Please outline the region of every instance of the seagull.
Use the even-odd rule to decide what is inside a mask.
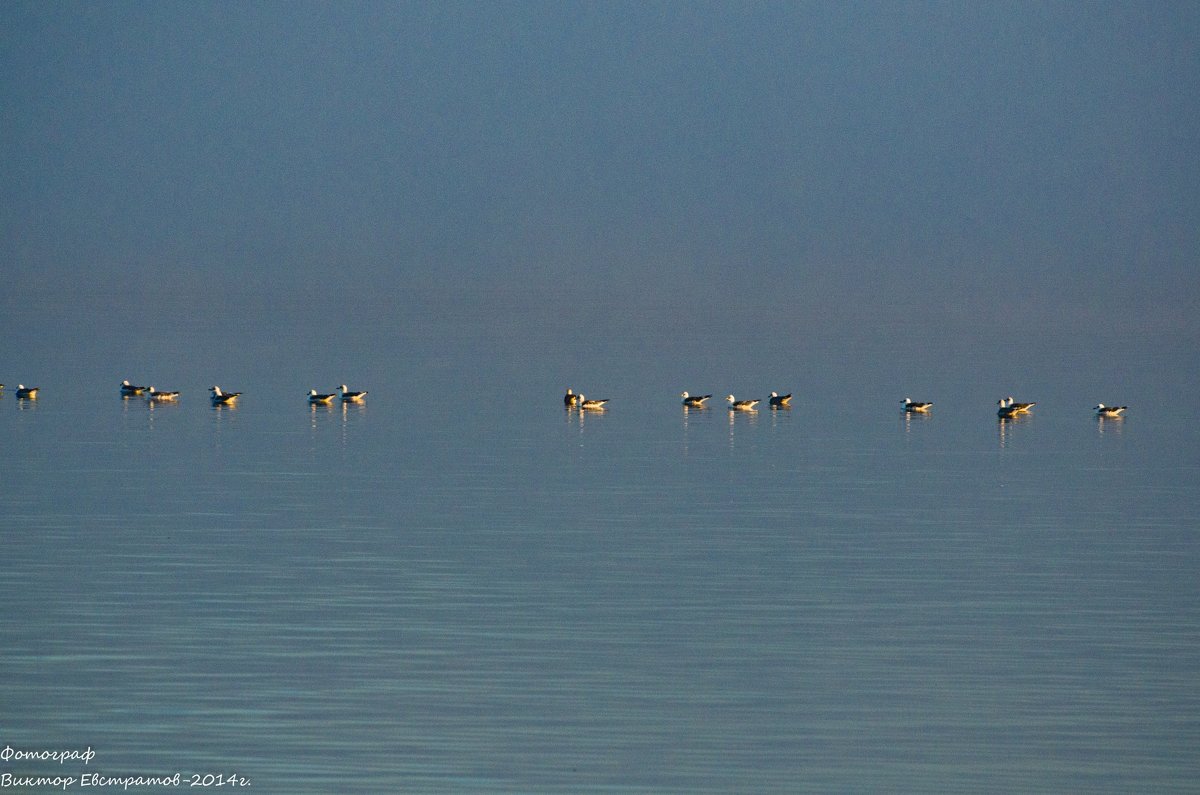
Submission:
[[[1010,419],[1027,413],[1036,403],[1016,403],[1012,397],[1003,398],[998,401],[998,416],[1002,419]]]
[[[1019,403],[1015,402],[1013,396],[1008,396],[1007,401],[1008,407],[1015,413],[1027,413],[1037,404],[1033,402],[1023,403]]]
[[[312,389],[308,395],[308,400],[310,404],[329,404],[336,395],[336,393],[319,394],[315,389]]]
[[[219,386],[214,386],[210,388],[211,396],[211,401],[214,406],[231,405],[235,403],[242,393],[238,392],[228,393],[222,391]]]
[[[792,398],[792,394],[790,393],[781,396],[776,392],[772,391],[769,398],[769,405],[773,407],[789,407],[789,404]]]
[[[342,384],[340,387],[341,393],[341,398],[343,402],[362,402],[365,398],[367,394],[367,391],[349,391],[346,385]]]
[[[150,401],[165,402],[177,400],[181,394],[177,391],[157,391],[153,386],[147,387],[147,396]]]
[[[711,398],[712,394],[704,395],[690,395],[687,391],[681,392],[682,403],[685,407],[694,408],[704,408],[705,401]]]
[[[580,394],[578,397],[579,406],[584,409],[591,410],[605,410],[605,405],[610,399],[587,399],[584,395]]]
[[[905,411],[908,412],[924,413],[929,411],[933,407],[933,402],[913,402],[910,398],[906,397],[903,401]]]
[[[22,384],[18,384],[16,395],[16,398],[20,400],[24,399],[35,400],[39,391],[39,387],[26,387]]]
[[[1102,402],[1094,408],[1098,417],[1105,418],[1119,418],[1127,408],[1126,406],[1105,406]]]
[[[564,405],[567,407],[573,407],[579,404],[580,395],[573,393],[572,389],[568,388],[564,397]]]
[[[146,391],[147,387],[143,386],[132,385],[129,380],[124,380],[120,386],[120,392],[122,396],[130,396],[141,395]]]
[[[741,411],[751,411],[756,410],[755,407],[760,401],[759,399],[737,400],[732,394],[727,397],[730,410]]]

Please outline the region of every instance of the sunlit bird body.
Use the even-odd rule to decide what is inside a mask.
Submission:
[[[1121,417],[1123,413],[1128,408],[1125,406],[1110,406],[1100,403],[1094,409],[1098,417],[1105,418],[1116,418]]]
[[[1012,397],[1003,398],[998,401],[998,409],[997,414],[1002,419],[1010,419],[1028,413],[1035,403],[1016,403]]]
[[[126,397],[131,396],[136,396],[141,395],[146,392],[147,387],[134,385],[128,380],[124,380],[120,386],[120,391],[121,395]]]
[[[792,394],[780,395],[776,392],[772,391],[769,397],[769,405],[776,408],[785,407],[790,407],[790,403],[792,399]]]
[[[18,400],[34,400],[37,398],[40,387],[25,387],[23,384],[19,384],[15,395]]]
[[[568,388],[564,396],[564,405],[569,408],[578,406],[580,396],[574,393],[571,388]]]
[[[345,384],[340,385],[341,395],[341,400],[344,402],[362,402],[365,398],[367,394],[367,391],[350,391]]]
[[[730,410],[741,411],[753,411],[760,401],[759,399],[736,400],[733,394],[727,396],[727,400]]]
[[[923,413],[927,412],[932,408],[933,404],[932,402],[916,402],[907,397],[902,402],[904,405],[904,411],[912,413]]]
[[[180,396],[180,391],[157,391],[152,385],[146,389],[146,397],[153,402],[172,402],[177,400]]]
[[[222,391],[219,386],[214,386],[210,388],[212,404],[216,406],[225,406],[234,405],[242,393],[238,392],[227,393]]]
[[[308,394],[308,402],[311,404],[329,404],[338,395],[335,393],[319,393],[313,388]]]
[[[712,396],[711,394],[705,395],[691,395],[685,390],[681,395],[683,406],[690,408],[701,408],[705,407],[705,401],[709,400]]]
[[[606,405],[610,399],[587,399],[584,395],[580,394],[579,396],[579,407],[586,410],[604,410]]]
[[[1017,414],[1028,413],[1037,403],[1031,402],[1023,403],[1015,402],[1013,397],[1009,396],[1007,399],[1008,406]]]

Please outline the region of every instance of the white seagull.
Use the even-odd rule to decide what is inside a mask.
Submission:
[[[320,394],[313,388],[308,394],[308,402],[311,404],[328,404],[337,396],[336,393],[330,393]]]
[[[222,391],[219,386],[214,385],[210,390],[211,394],[211,401],[214,406],[231,405],[235,403],[242,393],[238,392],[228,393]]]
[[[761,401],[758,399],[736,400],[732,394],[727,397],[730,410],[741,411],[754,411],[756,406]]]
[[[1115,418],[1120,417],[1127,408],[1126,406],[1106,406],[1102,402],[1093,408],[1099,417],[1106,418]]]
[[[933,402],[915,402],[906,396],[902,402],[904,405],[904,411],[909,412],[924,413],[929,411],[933,407]]]
[[[584,395],[580,394],[579,396],[579,405],[582,409],[593,410],[605,410],[605,405],[610,399],[587,399]]]
[[[148,387],[146,395],[149,400],[155,402],[168,402],[177,400],[181,393],[177,391],[158,391],[152,386]]]
[[[681,392],[682,403],[685,407],[694,408],[703,408],[706,401],[712,397],[712,394],[704,395],[690,395],[688,391]]]
[[[792,398],[792,394],[780,395],[776,392],[772,391],[769,398],[769,405],[773,407],[788,407]]]
[[[344,402],[362,402],[365,398],[367,394],[367,391],[349,391],[346,384],[340,385],[341,395],[341,400]]]
[[[147,387],[134,385],[128,380],[124,380],[120,386],[120,391],[122,396],[132,396],[141,395],[146,391]]]
[[[1027,413],[1037,404],[1033,402],[1021,403],[1015,402],[1013,396],[1008,396],[1007,401],[1008,407],[1015,413]]]
[[[22,400],[36,400],[40,387],[26,387],[22,384],[18,384],[17,390],[15,394],[17,399]]]

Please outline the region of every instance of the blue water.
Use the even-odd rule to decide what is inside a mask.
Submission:
[[[1191,792],[1200,778],[1200,428],[1183,395],[1195,349],[1148,335],[1134,357],[1050,339],[1016,354],[987,345],[983,327],[905,345],[893,320],[832,328],[777,312],[755,327],[762,306],[708,312],[702,333],[678,333],[686,308],[607,295],[590,304],[418,290],[362,309],[353,329],[341,328],[348,306],[296,304],[241,313],[231,329],[202,312],[153,328],[122,329],[47,310],[59,334],[5,326],[0,525],[0,744],[24,749],[94,747],[88,771],[108,774],[239,773],[259,792]],[[795,409],[731,415],[724,394],[763,398],[770,389],[796,392]],[[364,406],[310,409],[303,394],[342,383],[371,391]],[[180,404],[155,406],[117,395],[122,377],[184,392]],[[1040,403],[1029,418],[1000,424],[993,404],[1007,393]],[[564,412],[565,387],[613,400],[605,413]],[[211,382],[246,393],[237,409],[212,409],[204,394]],[[1089,410],[1098,400],[1132,405],[1124,421],[1098,421]],[[677,394],[716,392],[711,409],[683,412]],[[930,417],[902,416],[904,395],[937,403]],[[0,772],[59,774],[53,763],[6,763]],[[44,387],[36,404],[13,398],[17,378]],[[313,333],[313,315],[342,318]]]

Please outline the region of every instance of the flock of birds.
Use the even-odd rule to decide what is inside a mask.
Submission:
[[[572,389],[568,388],[564,397],[564,404],[567,409],[596,410],[604,410],[610,399],[588,399],[585,395],[574,393]],[[706,408],[706,401],[712,398],[712,394],[700,395],[691,395],[688,391],[681,392],[682,405],[687,408]],[[737,411],[747,411],[756,410],[756,406],[760,403],[760,399],[737,400],[733,395],[729,395],[727,399],[730,409]],[[780,408],[789,407],[793,394],[780,395],[776,392],[771,392],[768,403],[773,407]]]
[[[150,402],[172,402],[179,399],[181,392],[156,390],[155,386],[138,386],[124,379],[120,385],[120,395],[125,398],[143,396]],[[344,403],[363,403],[368,392],[349,390],[346,384],[341,384],[338,392],[319,393],[313,388],[306,397],[311,405],[329,405],[337,399]],[[564,404],[567,409],[603,411],[610,399],[591,399],[568,388],[564,396]],[[998,418],[1011,419],[1030,413],[1036,402],[1017,402],[1011,396],[998,400]],[[235,405],[242,392],[226,392],[214,384],[209,390],[211,403],[215,406],[230,406]],[[730,411],[756,411],[761,399],[737,399],[731,394],[726,398]],[[706,408],[706,402],[712,398],[712,394],[693,395],[684,390],[680,396],[684,407],[693,409]],[[1093,409],[1100,418],[1119,418],[1127,410],[1127,406],[1110,406],[1100,403]],[[906,413],[928,413],[933,406],[933,402],[918,402],[906,397],[901,402]],[[792,393],[781,395],[772,390],[767,403],[773,408],[791,408]],[[15,395],[18,400],[37,400],[40,387],[27,387],[19,383]],[[4,389],[4,384],[0,384],[0,394]]]
[[[610,399],[588,399],[568,388],[564,396],[564,404],[567,409],[604,410]],[[1012,396],[998,400],[998,418],[1009,419],[1030,413],[1036,402],[1017,402]],[[756,411],[761,399],[737,399],[731,394],[726,398],[730,411]],[[684,390],[680,395],[684,408],[706,408],[706,401],[712,398],[712,394],[693,395]],[[928,413],[934,404],[930,402],[918,402],[906,397],[902,400],[903,410],[908,413]],[[1100,403],[1093,409],[1099,417],[1110,418],[1121,417],[1127,406],[1110,406]],[[792,393],[781,395],[772,390],[768,402],[771,408],[791,408]]]
[[[118,386],[122,398],[142,397],[152,403],[174,402],[179,399],[181,392],[159,390],[152,386],[135,385],[126,379]],[[306,395],[310,404],[329,404],[338,398],[345,403],[363,403],[368,392],[364,391],[351,391],[344,383],[338,392],[322,394],[313,389]],[[242,392],[227,392],[215,385],[209,389],[210,402],[215,406],[235,406]],[[40,387],[29,387],[19,384],[15,395],[18,400],[37,400]],[[0,384],[0,394],[5,389],[4,384]]]

